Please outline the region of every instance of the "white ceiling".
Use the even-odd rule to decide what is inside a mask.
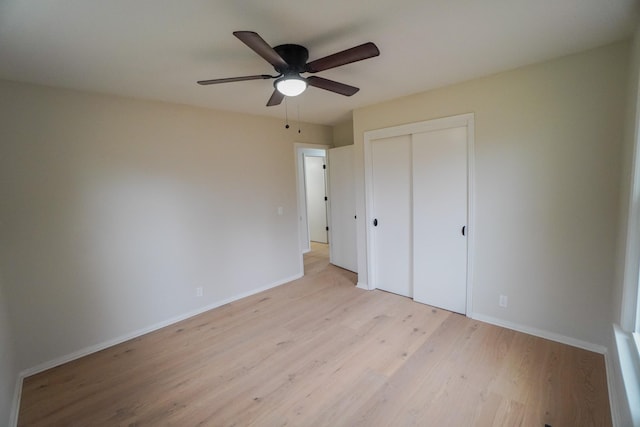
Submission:
[[[302,121],[332,125],[348,119],[353,109],[382,101],[592,48],[629,37],[634,30],[638,8],[637,0],[325,0],[311,1],[271,0],[0,0],[0,78],[207,107],[282,118],[285,106],[265,107],[273,88],[270,79],[205,86],[196,85],[196,80],[259,74],[275,74],[271,66],[231,34],[236,30],[255,30],[272,46],[287,43],[302,44],[310,50],[310,61],[368,41],[376,43],[382,54],[378,57],[319,73],[323,77],[360,87],[360,92],[350,98],[313,88],[288,102],[289,114],[295,116],[299,107]]]

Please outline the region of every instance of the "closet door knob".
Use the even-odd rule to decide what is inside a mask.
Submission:
[[[466,229],[466,225],[462,227],[462,231],[461,231],[463,236],[465,236]]]
[[[377,227],[378,223],[378,220],[376,219],[374,219],[373,222],[374,227]]]

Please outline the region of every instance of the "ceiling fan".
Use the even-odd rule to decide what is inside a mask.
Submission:
[[[271,106],[279,105],[286,96],[296,96],[302,93],[308,86],[312,86],[347,96],[351,96],[360,90],[359,88],[317,76],[301,77],[300,73],[315,73],[373,57],[378,56],[380,53],[375,43],[369,42],[307,63],[309,55],[305,47],[294,44],[285,44],[272,47],[265,42],[256,32],[248,31],[235,31],[234,35],[274,67],[279,75],[271,75],[265,74],[197,81],[201,85],[206,85],[242,81],[264,79],[276,79],[274,83],[274,91],[266,105]]]

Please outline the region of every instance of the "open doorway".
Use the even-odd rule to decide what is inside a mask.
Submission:
[[[328,146],[308,144],[296,144],[295,150],[296,156],[299,223],[299,241],[301,269],[306,275],[311,264],[316,265],[329,263],[329,232],[327,178],[327,152]]]
[[[326,156],[312,155],[304,154],[304,160],[305,200],[306,198],[308,233],[310,242],[328,244],[329,240],[328,235],[327,204],[326,165]]]

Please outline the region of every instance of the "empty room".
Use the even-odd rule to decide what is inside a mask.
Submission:
[[[635,0],[482,1],[369,1],[277,2],[210,0],[173,2],[0,0],[0,425],[15,426],[599,426],[640,427],[640,3]]]

